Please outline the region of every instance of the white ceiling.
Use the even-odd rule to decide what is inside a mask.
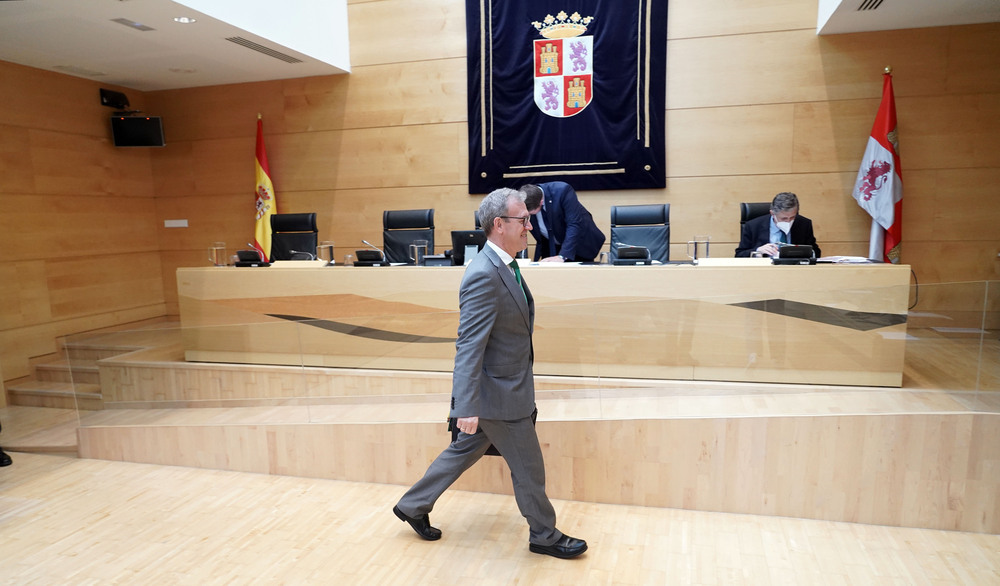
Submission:
[[[144,91],[271,80],[344,73],[350,70],[349,56],[334,65],[264,37],[277,35],[260,36],[171,0],[0,0],[0,60],[81,77],[109,84]],[[819,0],[818,34],[829,34],[1000,21],[1000,0]],[[295,6],[302,12],[325,7],[330,0],[243,0],[239,2],[181,0],[187,4],[244,8],[244,12],[277,23],[287,20],[289,6]],[[225,39],[238,36],[275,53],[267,55]],[[155,29],[144,32],[112,21],[120,17]],[[197,23],[185,25],[173,21],[176,16],[194,17]],[[311,41],[333,43],[337,35],[318,35]],[[272,6],[276,14],[270,16],[260,5]],[[289,64],[285,57],[302,61]]]
[[[333,64],[325,62],[171,0],[0,0],[0,60],[91,79],[108,84],[144,91],[271,80],[344,73],[350,70],[346,49],[342,63]],[[254,8],[252,0],[243,0],[244,11],[279,24],[288,22],[289,4],[305,9],[316,1],[286,0],[282,2],[256,2],[273,6],[274,15]],[[238,37],[277,53],[265,54],[228,40],[232,37]],[[122,18],[155,29],[143,31],[113,21]],[[173,19],[182,16],[196,18],[193,24],[180,24]],[[201,4],[225,7],[224,2],[214,1]],[[318,0],[326,8],[328,0]],[[313,15],[323,11],[314,9]]]
[[[819,14],[817,31],[820,35],[846,33],[970,24],[1000,21],[1000,0],[819,0]]]

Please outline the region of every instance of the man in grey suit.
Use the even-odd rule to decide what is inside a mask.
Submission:
[[[392,511],[425,539],[438,540],[442,531],[430,525],[429,514],[438,498],[466,470],[482,457],[492,443],[510,467],[516,502],[529,527],[529,548],[531,552],[572,559],[587,550],[586,542],[564,534],[557,529],[555,511],[546,494],[544,464],[532,417],[535,410],[532,337],[534,312],[533,296],[522,279],[514,257],[526,248],[531,216],[524,205],[524,193],[502,187],[484,198],[478,212],[488,243],[466,268],[459,292],[460,317],[453,380],[451,417],[457,418],[458,436],[434,461],[420,480],[403,495]]]

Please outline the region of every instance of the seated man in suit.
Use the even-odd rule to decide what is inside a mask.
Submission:
[[[550,182],[539,185],[527,184],[520,189],[525,195],[525,204],[532,217],[531,233],[536,241],[534,261],[551,262],[577,261],[584,262],[593,261],[598,255],[606,239],[604,235],[596,225],[591,214],[579,201],[574,189],[565,182]]]
[[[798,214],[799,202],[795,193],[783,192],[777,194],[772,201],[769,215],[761,216],[748,221],[742,227],[741,240],[735,252],[735,257],[749,257],[753,251],[768,256],[777,256],[780,244],[811,245],[818,259],[822,254],[814,236],[811,220]]]

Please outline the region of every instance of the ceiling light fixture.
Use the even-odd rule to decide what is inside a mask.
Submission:
[[[184,24],[189,24],[197,22],[197,20],[196,19],[184,16],[180,16],[182,17],[175,17],[173,20],[176,22]]]

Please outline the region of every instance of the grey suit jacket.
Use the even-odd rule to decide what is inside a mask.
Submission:
[[[487,245],[471,262],[464,273],[459,296],[460,315],[453,380],[451,417],[478,417],[486,419],[513,420],[529,417],[535,408],[535,398],[532,368],[533,358],[532,338],[534,313],[533,297],[525,283],[523,293],[509,267],[503,264],[494,250]]]

